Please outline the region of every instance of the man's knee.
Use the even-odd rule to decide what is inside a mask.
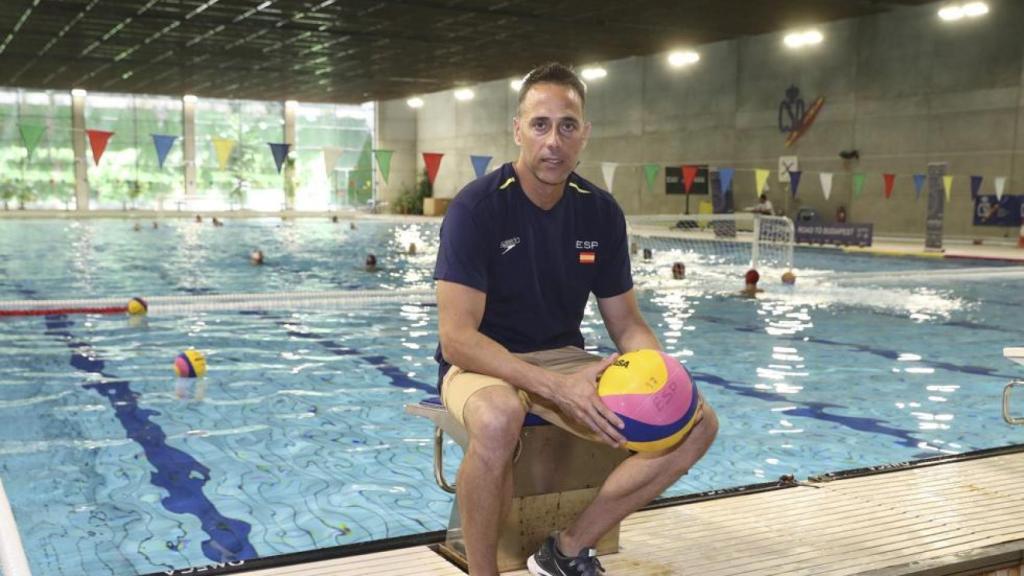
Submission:
[[[465,422],[470,439],[470,448],[473,444],[496,456],[510,455],[518,440],[526,413],[516,393],[507,389],[494,388],[482,390],[471,397],[464,410]]]

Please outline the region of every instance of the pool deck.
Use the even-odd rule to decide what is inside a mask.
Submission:
[[[622,526],[620,552],[601,558],[608,576],[853,576],[925,576],[982,574],[990,576],[1020,576],[1024,557],[1024,450],[830,481],[822,481],[751,494],[712,499],[638,512],[625,520]],[[250,572],[251,576],[401,575],[456,576],[464,573],[435,554],[428,546]],[[529,576],[526,570],[505,573],[509,576]]]
[[[863,248],[853,247],[845,247],[841,249],[846,252],[907,257],[945,258],[959,258],[1010,261],[1024,263],[1024,248],[1018,247],[1015,242],[986,240],[981,244],[976,244],[972,242],[951,240],[944,241],[942,251],[933,251],[925,250],[923,239],[905,239],[884,237],[876,239],[872,246]]]

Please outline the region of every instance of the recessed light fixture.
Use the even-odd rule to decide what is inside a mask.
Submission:
[[[425,102],[419,97],[411,97],[406,102],[409,107],[415,109],[421,108]]]
[[[607,76],[607,70],[602,67],[586,67],[581,70],[581,75],[584,79],[589,80],[601,79]]]
[[[188,103],[193,104],[197,101],[197,97],[194,95],[190,94],[186,94],[182,98],[184,102]]]
[[[946,5],[939,9],[938,16],[945,21],[956,21],[966,17],[971,18],[982,16],[989,12],[989,7],[985,2],[979,1],[974,1],[961,4],[952,4]]]
[[[454,91],[454,96],[456,100],[463,101],[467,101],[472,100],[475,96],[474,91],[468,88],[461,88]]]
[[[806,46],[820,44],[823,40],[823,36],[821,32],[816,29],[808,29],[787,34],[784,38],[785,45],[791,48],[798,48]]]
[[[691,51],[674,51],[669,53],[668,57],[668,61],[671,66],[675,68],[678,68],[694,64],[700,60],[700,56],[697,52]]]
[[[76,88],[71,90],[71,95],[74,97],[85,97],[87,93],[88,92],[84,89],[80,89]]]

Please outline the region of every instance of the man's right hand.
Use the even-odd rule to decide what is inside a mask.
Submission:
[[[618,358],[618,354],[614,354],[602,360],[589,365],[574,373],[567,375],[558,390],[554,391],[550,398],[565,415],[589,427],[601,441],[615,447],[623,447],[626,441],[620,431],[624,424],[618,416],[598,397],[596,384],[600,375]]]

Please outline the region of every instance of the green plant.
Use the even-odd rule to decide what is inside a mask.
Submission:
[[[400,214],[423,214],[423,199],[432,197],[432,187],[426,170],[424,168],[417,183],[413,188],[404,187],[401,193],[394,203],[393,211]]]

